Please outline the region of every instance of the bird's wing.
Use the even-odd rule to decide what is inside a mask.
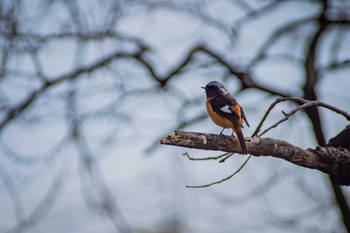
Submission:
[[[246,117],[242,107],[240,105],[241,110],[241,114],[244,120],[244,121],[248,127],[250,127],[249,123]]]
[[[217,98],[217,97],[210,100],[210,104],[211,103],[213,109],[216,113],[222,117],[226,118],[233,122],[234,124],[242,126],[240,122],[240,117],[237,113],[232,107],[233,104],[231,100],[230,102],[230,99],[222,98]]]
[[[227,94],[228,95],[225,95],[226,102],[232,107],[232,111],[236,111],[233,108],[233,106],[239,106],[240,113],[239,114],[239,118],[243,118],[244,121],[248,127],[250,127],[249,123],[246,117],[243,109],[238,103],[231,95]],[[243,128],[243,123],[241,125]],[[242,122],[241,120],[240,122]]]

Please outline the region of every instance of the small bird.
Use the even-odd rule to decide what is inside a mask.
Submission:
[[[214,123],[223,128],[219,135],[221,135],[225,128],[232,128],[237,136],[240,146],[242,150],[242,154],[247,154],[247,149],[242,131],[243,123],[250,127],[245,115],[243,109],[237,102],[228,92],[224,86],[218,81],[210,81],[205,87],[201,87],[206,90],[206,106],[208,114]],[[232,134],[233,137],[233,131]]]

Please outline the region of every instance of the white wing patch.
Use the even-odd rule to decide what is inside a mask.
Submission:
[[[231,108],[227,105],[226,105],[223,107],[219,109],[224,112],[229,113],[231,114],[232,112]]]

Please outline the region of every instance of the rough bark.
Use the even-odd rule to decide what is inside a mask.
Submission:
[[[325,173],[329,174],[334,182],[341,185],[350,185],[350,150],[338,147],[321,147],[319,146],[314,149],[303,149],[282,140],[269,138],[251,137],[244,138],[248,149],[248,153],[254,156],[270,156],[283,159],[299,166],[318,170]],[[160,139],[160,143],[163,144],[191,148],[207,150],[213,150],[229,152],[240,153],[241,149],[236,138],[228,136],[212,134],[192,132],[176,131]]]

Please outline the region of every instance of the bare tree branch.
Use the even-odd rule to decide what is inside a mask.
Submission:
[[[281,140],[269,138],[249,137],[245,138],[247,147],[250,154],[254,156],[270,156],[283,159],[299,166],[318,170],[328,174],[332,177],[333,181],[342,185],[350,185],[350,150],[344,148],[326,147],[317,147],[314,149],[307,149],[305,150]],[[228,152],[241,153],[241,149],[237,140],[238,139],[228,136],[203,133],[176,131],[160,139],[161,144],[171,145],[190,148],[209,150],[223,151]]]
[[[346,119],[350,121],[350,114],[338,108],[323,102],[319,101],[311,101],[296,97],[281,97],[283,98],[279,98],[271,104],[260,122],[252,136],[261,136],[273,128],[277,127],[278,125],[287,120],[291,116],[300,110],[307,109],[305,108],[316,106],[324,107],[339,114],[343,115]],[[262,132],[262,133],[258,134],[264,122],[271,111],[278,103],[284,102],[287,101],[292,101],[302,105],[297,107],[288,113],[282,112],[285,116],[285,117],[274,124]]]

